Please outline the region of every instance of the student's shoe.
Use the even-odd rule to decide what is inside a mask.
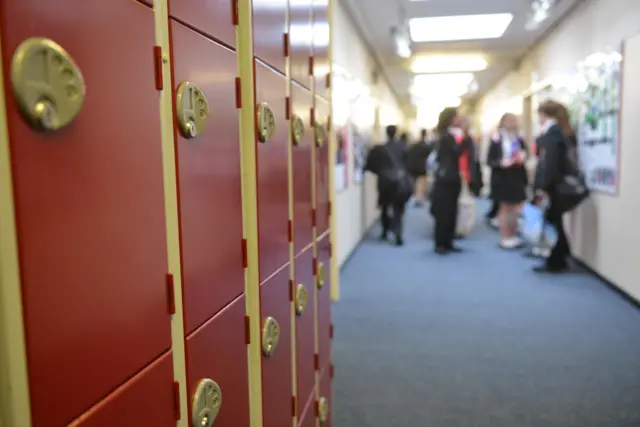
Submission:
[[[404,245],[404,241],[402,237],[397,236],[395,242],[396,246],[402,246]]]
[[[449,253],[450,251],[443,247],[436,247],[434,251],[436,252],[434,253],[441,255],[445,255]]]
[[[550,266],[546,264],[542,264],[544,265],[537,266],[533,268],[533,271],[537,273],[552,273],[556,274],[561,273],[568,271],[568,265],[558,266]]]
[[[458,253],[463,252],[463,249],[454,245],[450,246],[451,247],[446,248],[447,251],[453,253]]]
[[[496,229],[499,228],[499,222],[498,218],[493,218],[489,219],[489,224],[492,228]]]
[[[499,244],[499,246],[503,249],[516,249],[520,248],[523,244],[522,240],[520,238],[516,237],[510,237],[512,238],[507,238],[502,240]]]

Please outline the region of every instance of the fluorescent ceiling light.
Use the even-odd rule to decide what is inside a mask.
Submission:
[[[416,57],[411,64],[411,71],[416,74],[429,73],[446,73],[473,72],[485,70],[488,64],[485,58],[480,55],[465,55],[445,54],[437,55],[425,55]]]
[[[465,15],[437,17],[430,17],[414,18],[409,21],[410,34],[413,42],[433,42],[490,39],[499,38],[503,36],[513,19],[513,15],[509,13],[501,13],[499,14]]]
[[[414,77],[413,83],[411,91],[416,97],[425,97],[429,98],[441,96],[452,97],[458,97],[463,95],[469,91],[469,88],[474,79],[473,73],[451,73],[449,74],[421,74]]]

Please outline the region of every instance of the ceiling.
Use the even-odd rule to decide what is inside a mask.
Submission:
[[[513,13],[513,19],[503,36],[499,38],[480,40],[426,43],[412,43],[413,57],[422,53],[479,53],[485,56],[489,65],[487,69],[475,73],[478,91],[465,97],[466,103],[472,103],[489,90],[506,74],[517,66],[522,57],[554,28],[573,8],[581,0],[562,0],[547,19],[534,31],[525,30],[531,0],[424,0],[420,1],[398,0],[341,0],[374,56],[379,67],[378,72],[387,80],[402,106],[409,115],[415,114],[410,92],[413,76],[410,70],[411,60],[398,57],[391,32],[392,28],[411,18],[427,17],[505,13]]]

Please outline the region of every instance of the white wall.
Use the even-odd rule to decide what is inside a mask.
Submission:
[[[578,258],[633,297],[640,300],[640,263],[637,253],[640,242],[640,226],[636,216],[640,209],[640,170],[636,167],[640,160],[640,124],[637,119],[637,112],[640,108],[640,83],[636,77],[640,72],[640,0],[589,0],[574,13],[525,61],[521,69],[510,74],[490,93],[485,97],[479,108],[484,127],[495,126],[495,116],[506,109],[508,100],[528,90],[532,83],[532,72],[537,72],[541,81],[573,70],[578,62],[593,53],[618,46],[621,41],[626,40],[624,64],[619,195],[615,196],[596,194],[568,218],[567,225],[571,235],[573,253]]]
[[[354,27],[348,15],[340,2],[336,1],[333,8],[333,64],[346,72],[359,81],[368,88],[377,106],[377,110],[372,118],[372,136],[377,141],[379,137],[379,127],[391,121],[401,124],[404,120],[390,89],[382,79],[375,86],[372,81],[372,72],[374,68],[374,62]],[[337,236],[335,236],[337,247],[337,257],[339,265],[343,264],[375,221],[377,217],[375,183],[375,177],[367,176],[361,185],[350,184],[347,188],[336,195],[336,205],[333,210],[337,218]],[[334,106],[340,99],[339,94],[334,93],[333,98]],[[352,160],[347,164],[353,164]]]

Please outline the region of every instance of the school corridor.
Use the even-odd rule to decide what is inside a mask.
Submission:
[[[342,269],[341,300],[333,305],[335,332],[332,361],[336,367],[334,382],[334,426],[342,427],[640,427],[640,311],[592,275],[575,267],[572,273],[558,276],[540,275],[532,272],[533,261],[498,248],[496,234],[480,221],[471,236],[460,243],[466,252],[442,257],[432,253],[431,220],[425,209],[411,208],[407,216],[406,245],[402,249],[378,241],[379,229],[374,228]],[[487,207],[480,203],[478,215]]]

